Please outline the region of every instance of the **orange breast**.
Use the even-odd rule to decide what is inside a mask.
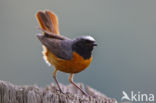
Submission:
[[[57,69],[64,72],[69,73],[77,73],[82,71],[88,67],[92,60],[92,57],[88,59],[85,59],[81,56],[75,52],[73,52],[73,56],[71,60],[67,60],[61,59],[55,56],[55,55],[45,48],[43,49],[45,49],[43,53],[44,55],[44,57],[46,60],[47,61],[51,64],[53,64],[55,67]]]

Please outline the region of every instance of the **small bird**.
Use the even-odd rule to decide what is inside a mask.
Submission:
[[[36,15],[36,17],[40,25],[40,28],[43,32],[43,34],[41,34],[37,35],[38,39],[39,39],[43,46],[43,57],[45,61],[49,64],[54,66],[55,68],[54,73],[53,71],[52,75],[59,89],[59,91],[63,93],[58,82],[56,78],[56,75],[57,71],[61,71],[70,74],[69,78],[69,82],[72,84],[81,91],[84,95],[88,95],[87,93],[74,83],[73,79],[74,75],[75,74],[80,72],[87,68],[91,62],[93,57],[92,55],[92,51],[95,45],[96,47],[97,45],[94,38],[90,36],[83,36],[73,39],[60,35],[59,30],[58,23],[58,19],[56,15],[52,12],[48,10],[44,10],[46,11],[38,11]]]

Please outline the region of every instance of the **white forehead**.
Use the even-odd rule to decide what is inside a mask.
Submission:
[[[89,36],[83,36],[83,38],[91,41],[95,41],[95,39],[93,37]]]

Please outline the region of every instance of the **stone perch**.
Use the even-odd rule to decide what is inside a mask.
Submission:
[[[67,86],[60,84],[62,85],[60,85],[62,89],[65,94],[63,94],[59,92],[54,84],[50,84],[52,85],[45,87],[47,88],[41,88],[35,85],[31,86],[17,86],[12,84],[12,83],[5,81],[0,80],[0,103],[116,103],[118,102],[114,99],[110,98],[99,92],[88,86],[87,88],[86,86],[86,92],[90,95],[89,97],[82,95],[80,91],[76,88],[71,85],[67,85]],[[79,86],[83,88],[83,84],[79,84]]]

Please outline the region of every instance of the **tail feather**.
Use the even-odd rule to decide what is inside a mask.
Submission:
[[[53,13],[49,11],[44,11],[46,12],[39,11],[38,13],[37,11],[36,17],[40,25],[41,29],[42,29],[49,32],[56,34],[59,34],[58,20],[57,16]]]

